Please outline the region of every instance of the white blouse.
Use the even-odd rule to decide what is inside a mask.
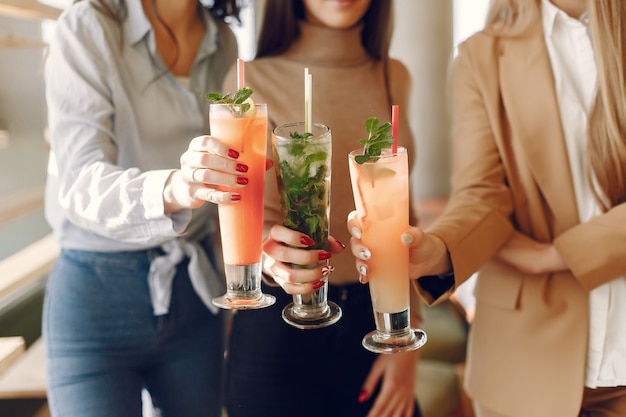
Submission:
[[[545,39],[550,57],[555,80],[557,97],[559,105],[579,214],[580,222],[585,222],[600,214],[601,210],[593,196],[592,190],[585,176],[584,161],[587,138],[587,118],[595,98],[597,82],[597,70],[592,42],[589,31],[587,14],[578,19],[572,18],[547,0],[542,0],[542,11]],[[585,385],[591,388],[626,385],[626,341],[620,335],[626,327],[626,277],[620,277],[604,284],[590,291],[590,322]]]

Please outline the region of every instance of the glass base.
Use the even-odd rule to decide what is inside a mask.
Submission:
[[[427,339],[426,333],[420,329],[411,329],[409,328],[406,333],[395,335],[383,333],[376,330],[369,333],[363,338],[362,343],[363,347],[368,350],[375,353],[384,353],[388,354],[416,350],[420,348],[426,343]]]
[[[315,329],[329,326],[337,322],[341,318],[342,312],[339,306],[333,302],[327,300],[327,308],[322,312],[311,313],[307,314],[303,309],[292,302],[285,307],[282,312],[283,320],[291,326],[301,329]]]
[[[265,294],[261,292],[261,262],[248,265],[234,265],[226,264],[225,267],[227,290],[226,294],[213,299],[212,303],[218,307],[225,309],[258,309],[268,307],[274,304],[276,300],[273,295]]]
[[[241,298],[235,297],[231,297],[227,294],[217,297],[212,300],[212,303],[218,307],[225,309],[237,309],[241,310],[250,309],[259,309],[268,307],[274,304],[276,300],[273,295],[265,294],[261,294],[260,298],[254,299]]]
[[[427,337],[425,332],[419,329],[412,329],[410,326],[410,313],[408,308],[400,312],[390,313],[385,313],[374,311],[376,330],[369,333],[363,338],[362,343],[364,348],[375,353],[393,353],[416,350],[423,346],[427,342]]]

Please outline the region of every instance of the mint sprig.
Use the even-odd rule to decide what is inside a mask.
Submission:
[[[307,132],[303,134],[301,134],[297,132],[293,131],[295,132],[290,132],[289,134],[292,139],[306,139],[311,137],[314,135],[310,132]]]
[[[328,151],[327,144],[306,141],[314,135],[309,132],[302,134],[295,132],[290,132],[291,142],[274,147],[274,157],[276,162],[278,186],[281,202],[283,225],[306,234],[317,243],[308,249],[328,249],[327,238],[329,229],[327,208],[329,195],[330,157]]]
[[[392,125],[389,121],[381,125],[380,126],[378,118],[374,117],[369,117],[366,122],[366,130],[369,136],[365,139],[359,139],[358,142],[363,145],[363,155],[355,155],[355,162],[361,164],[372,160],[381,155],[382,149],[391,147],[394,141],[394,138],[391,132]]]
[[[205,96],[206,99],[211,101],[216,104],[226,104],[230,105],[231,112],[236,117],[244,117],[250,108],[250,104],[245,101],[252,95],[253,91],[250,87],[243,87],[233,94],[229,93],[222,95],[219,93],[207,93]]]

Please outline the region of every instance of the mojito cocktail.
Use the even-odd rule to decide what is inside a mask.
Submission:
[[[272,145],[283,223],[287,227],[305,234],[314,241],[315,245],[306,249],[317,249],[328,250],[330,211],[331,168],[332,148],[331,133],[329,127],[318,123],[312,124],[310,132],[304,132],[304,123],[297,122],[279,126],[273,130]],[[341,317],[341,309],[334,303],[327,301],[328,279],[323,277],[324,285],[311,293],[293,295],[293,301],[283,309],[283,319],[292,326],[303,329],[308,329],[324,327],[334,323]],[[320,266],[320,264],[296,266],[304,268]]]

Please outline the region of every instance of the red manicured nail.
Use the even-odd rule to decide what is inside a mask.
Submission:
[[[324,284],[324,282],[322,281],[318,281],[312,284],[312,285],[315,290],[321,288]]]
[[[241,199],[241,195],[236,193],[232,193],[234,194],[231,194],[231,201],[240,201]]]
[[[238,172],[242,172],[244,173],[248,171],[248,166],[244,164],[239,163],[236,165],[236,169]]]
[[[320,260],[326,260],[328,259],[333,255],[329,252],[325,251],[321,251],[320,253],[319,251],[318,258]]]
[[[233,149],[229,149],[228,152],[228,156],[234,159],[238,158],[239,156],[239,152]]]
[[[336,240],[336,243],[340,245],[341,247],[345,249],[346,247],[346,245],[340,241]]]
[[[358,397],[358,402],[361,403],[365,402],[367,400],[368,396],[368,395],[367,391],[363,390],[361,390]]]
[[[245,177],[237,177],[237,178],[236,182],[241,185],[247,185],[248,183],[248,179]]]
[[[302,236],[300,239],[300,243],[307,246],[311,246],[315,245],[315,241],[310,238],[307,236]]]

